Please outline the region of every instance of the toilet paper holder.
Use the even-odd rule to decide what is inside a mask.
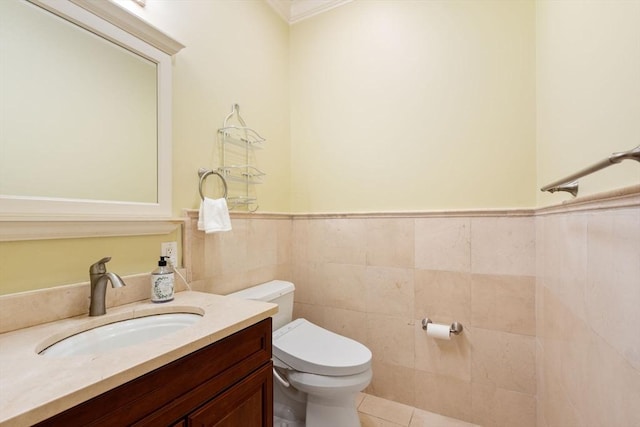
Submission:
[[[450,332],[456,335],[459,335],[463,330],[463,326],[461,323],[457,322],[453,322],[450,326]],[[427,330],[427,326],[429,323],[433,323],[431,319],[427,318],[423,318],[425,319],[422,319],[422,328],[423,330]]]

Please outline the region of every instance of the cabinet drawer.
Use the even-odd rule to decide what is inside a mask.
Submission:
[[[134,424],[140,420],[153,420],[153,424],[142,423],[141,425],[170,425],[263,365],[271,361],[271,317],[256,324],[116,388],[72,408],[38,424],[38,426],[121,426]]]
[[[211,401],[207,403],[187,417],[187,427],[205,427],[209,426],[216,427],[271,427],[273,423],[273,406],[272,399],[273,387],[272,364],[270,363],[252,374]]]

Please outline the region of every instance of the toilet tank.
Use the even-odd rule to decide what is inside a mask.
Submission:
[[[276,303],[279,307],[279,312],[272,317],[272,330],[276,330],[292,321],[293,303],[295,286],[290,282],[278,280],[271,281],[229,294],[228,296],[245,299],[262,301]]]

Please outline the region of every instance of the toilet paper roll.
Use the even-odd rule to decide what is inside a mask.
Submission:
[[[450,326],[451,325],[447,325],[430,323],[427,326],[427,335],[434,338],[438,339],[449,340],[451,339]]]

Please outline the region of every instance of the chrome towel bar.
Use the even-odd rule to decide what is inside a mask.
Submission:
[[[605,159],[560,180],[554,182],[541,188],[541,191],[547,191],[552,193],[558,191],[563,191],[571,193],[575,197],[578,193],[578,179],[595,172],[628,159],[634,160],[640,162],[640,145],[626,152],[617,152]]]
[[[198,169],[198,174],[200,178],[199,183],[199,191],[202,201],[205,197],[203,191],[203,186],[205,179],[209,176],[213,174],[218,176],[221,180],[223,184],[224,190],[223,196],[226,200],[228,191],[226,180],[223,175],[216,171],[203,168]]]

